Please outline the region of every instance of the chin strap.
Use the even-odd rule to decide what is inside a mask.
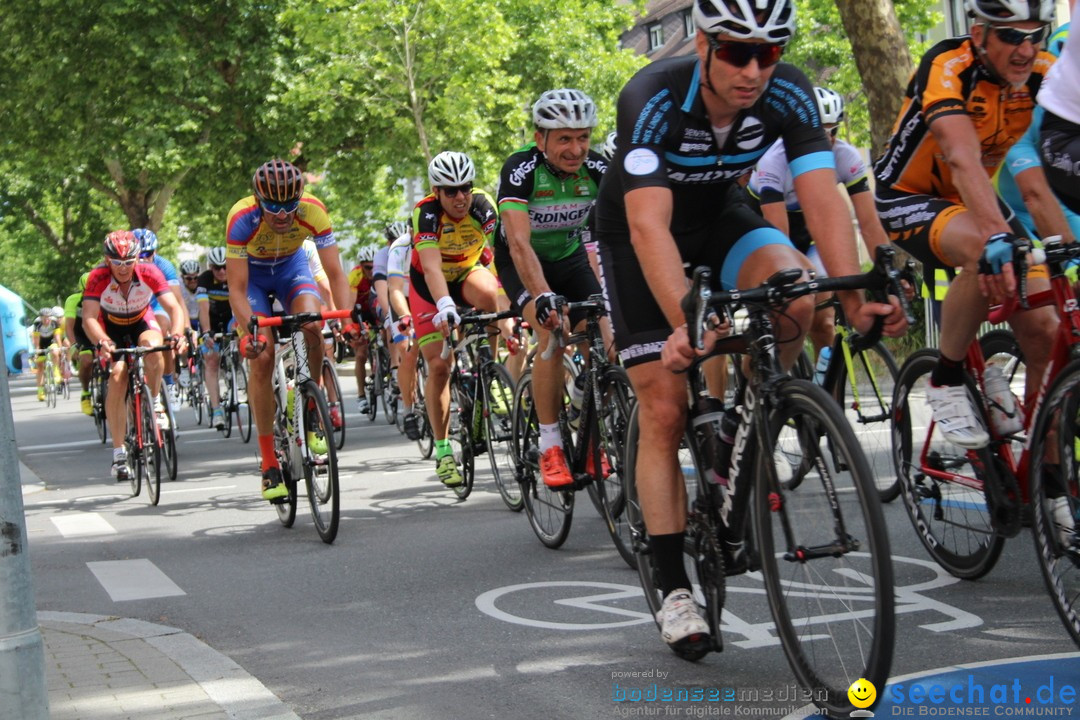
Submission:
[[[972,44],[975,50],[981,66],[990,79],[994,82],[1000,85],[1007,85],[1007,81],[1003,78],[999,74],[989,61],[986,49],[986,45],[988,37],[988,24],[984,23],[979,23],[987,29],[984,30],[981,45],[976,45],[972,38]]]

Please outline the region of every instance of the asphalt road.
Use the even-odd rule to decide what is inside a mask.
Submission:
[[[804,705],[771,627],[760,581],[745,575],[729,583],[724,652],[694,664],[678,659],[663,646],[639,590],[637,577],[616,554],[591,503],[581,497],[568,542],[555,552],[539,545],[523,514],[509,513],[494,489],[484,457],[478,461],[477,490],[463,503],[435,480],[433,461],[420,461],[416,448],[380,417],[372,424],[350,409],[345,451],[340,455],[343,515],[338,538],[331,547],[319,541],[302,497],[295,527],[286,530],[259,495],[255,447],[195,424],[191,409],[181,409],[180,478],[164,485],[158,508],[109,479],[110,454],[73,398],[51,411],[35,401],[29,378],[11,378],[19,456],[48,486],[25,497],[38,609],[139,618],[184,629],[236,661],[307,720],[338,718],[604,718],[640,714],[699,716],[742,713],[714,702],[663,707],[618,703],[620,690],[656,685],[736,689],[753,712],[788,712]],[[896,677],[964,664],[1076,652],[1047,599],[1028,534],[1010,541],[996,569],[976,583],[950,578],[927,558],[899,501],[884,508],[893,548],[897,591],[897,646],[892,668]],[[356,385],[342,377],[350,397]]]

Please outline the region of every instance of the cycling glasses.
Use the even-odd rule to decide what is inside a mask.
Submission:
[[[473,183],[467,183],[460,186],[444,186],[440,188],[443,194],[450,198],[456,197],[459,193],[463,193],[467,194],[472,192],[473,188]]]
[[[212,271],[222,271],[226,270],[226,266],[224,265],[219,266],[215,265],[210,265],[211,272]]]
[[[301,200],[297,199],[286,202],[277,202],[266,200],[260,201],[260,205],[263,211],[272,215],[278,215],[283,213],[287,214],[296,211]]]
[[[110,258],[109,262],[112,266],[119,267],[130,267],[135,265],[137,261],[136,259],[130,259],[126,260],[114,259]]]
[[[835,138],[838,134],[839,126],[835,124],[834,126],[825,128],[826,133],[831,137]]]
[[[198,275],[182,275],[183,279],[185,282],[190,281],[195,281],[198,279]]]
[[[772,66],[779,62],[784,50],[784,45],[773,43],[755,43],[724,41],[717,40],[715,36],[707,36],[708,43],[716,58],[734,66],[741,68],[747,66],[752,59],[756,58],[760,69],[764,69]]]
[[[999,40],[1011,46],[1021,46],[1025,40],[1030,40],[1033,46],[1039,46],[1047,36],[1049,28],[1045,25],[1032,30],[1024,30],[1009,26],[995,25],[988,25],[989,29],[993,31]]]

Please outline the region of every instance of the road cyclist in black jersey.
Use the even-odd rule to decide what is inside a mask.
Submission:
[[[195,295],[198,307],[198,321],[200,329],[200,351],[203,355],[206,389],[211,407],[210,426],[220,430],[225,426],[225,415],[221,406],[219,378],[220,361],[222,347],[214,338],[215,334],[229,333],[235,324],[229,298],[226,265],[226,252],[224,247],[216,247],[209,250],[207,257],[208,269],[199,275]]]
[[[496,233],[495,262],[503,286],[516,311],[537,330],[541,348],[551,344],[553,331],[561,334],[567,319],[576,331],[584,327],[585,310],[566,313],[565,303],[583,301],[601,292],[600,284],[590,265],[581,237],[607,163],[602,156],[590,149],[591,132],[597,123],[596,106],[590,97],[577,89],[560,89],[544,92],[533,106],[534,142],[511,155],[503,165],[498,197],[500,220]],[[539,423],[540,476],[547,487],[562,489],[575,483],[567,462],[558,420],[563,401],[564,373],[561,352],[538,354],[532,365],[533,398]]]
[[[700,353],[689,342],[680,302],[687,291],[686,267],[709,266],[724,290],[756,287],[780,269],[812,267],[785,236],[746,206],[736,180],[749,172],[774,141],[783,138],[798,196],[828,272],[835,277],[859,271],[850,214],[836,186],[834,162],[809,81],[799,69],[778,62],[795,29],[795,0],[764,0],[753,5],[737,0],[695,0],[692,12],[697,30],[694,55],[657,61],[640,70],[620,92],[617,116],[618,147],[598,193],[596,231],[605,286],[618,350],[628,370],[639,405],[641,433],[636,469],[641,506],[664,599],[657,618],[663,639],[676,651],[711,647],[709,628],[692,596],[683,558],[687,495],[677,458],[687,414],[685,369]],[[774,317],[781,364],[789,368],[802,350],[803,337],[812,320],[814,297],[793,301]],[[900,335],[907,329],[899,304],[866,302],[862,291],[844,291],[839,298],[855,329],[867,332],[877,316],[885,316],[885,334]],[[711,349],[718,333],[710,332],[705,350]]]

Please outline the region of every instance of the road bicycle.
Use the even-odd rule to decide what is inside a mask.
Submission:
[[[634,394],[625,370],[608,362],[600,327],[601,318],[606,314],[602,296],[596,294],[585,301],[566,303],[568,311],[581,310],[586,313],[584,331],[567,336],[554,332],[548,348],[543,349],[543,357],[550,357],[552,351],[563,346],[588,344],[590,351],[582,359],[581,406],[572,426],[566,392],[559,420],[567,463],[575,482],[566,489],[553,489],[544,484],[539,471],[539,423],[532,397],[531,370],[526,372],[519,383],[514,402],[514,440],[517,477],[530,525],[541,542],[549,548],[559,548],[568,536],[573,516],[576,493],[584,489],[590,495],[620,555],[632,568],[636,566],[623,492],[624,442]]]
[[[138,496],[141,491],[141,484],[145,482],[151,505],[158,505],[160,498],[160,487],[163,457],[163,438],[156,416],[153,397],[145,377],[144,356],[149,353],[166,351],[172,349],[171,343],[152,347],[140,346],[115,349],[112,354],[113,358],[125,358],[127,377],[127,419],[125,443],[132,496]]]
[[[219,354],[220,361],[218,377],[220,390],[219,399],[224,417],[222,432],[227,439],[231,436],[234,421],[241,440],[247,444],[251,439],[253,422],[250,405],[248,401],[248,379],[246,367],[238,347],[238,339],[235,332],[228,333],[215,333],[214,338],[221,350]]]
[[[177,441],[176,419],[174,409],[169,401],[164,383],[163,381],[159,394],[159,400],[167,418],[167,427],[159,427],[160,434],[162,439],[162,459],[170,481],[176,481],[178,470]]]
[[[422,354],[418,354],[416,371],[417,375],[415,383],[413,410],[418,420],[418,434],[417,443],[422,459],[430,459],[434,449],[434,437],[426,407],[426,401],[424,395],[427,377],[427,368]]]
[[[1036,398],[1026,406],[1016,397],[1016,405],[1026,411],[1022,430],[1005,436],[993,426],[985,392],[986,352],[1002,360],[1007,381],[1023,382],[1023,374],[1014,373],[1022,358],[1001,332],[971,344],[965,362],[965,384],[976,403],[992,440],[984,449],[962,449],[946,441],[933,422],[925,396],[926,379],[937,361],[938,351],[926,350],[913,354],[901,369],[896,389],[893,437],[896,467],[902,483],[905,506],[920,539],[932,557],[952,575],[966,579],[982,578],[997,563],[1006,539],[1018,535],[1024,525],[1032,526],[1039,565],[1054,606],[1075,643],[1080,644],[1080,543],[1076,531],[1080,502],[1078,470],[1080,463],[1080,359],[1080,311],[1075,293],[1064,273],[1065,264],[1080,257],[1080,246],[1052,237],[1043,241],[1043,250],[1034,253],[1036,263],[1044,257],[1050,273],[1050,290],[1025,295],[1026,246],[1018,246],[1013,262],[1021,281],[1019,295],[1029,308],[1053,306],[1060,322],[1049,354],[1049,362]],[[991,311],[990,322],[1002,322],[1017,306],[1015,301]]]
[[[185,401],[195,412],[197,424],[202,426],[204,415],[209,421],[210,413],[209,400],[205,385],[205,370],[201,348],[196,338],[193,338],[192,349],[185,361],[189,378],[187,386],[184,390]]]
[[[811,695],[814,703],[831,715],[847,717],[854,709],[846,691],[860,677],[882,688],[888,678],[895,638],[894,585],[888,538],[872,474],[849,422],[833,399],[818,385],[783,372],[779,364],[772,314],[781,311],[791,299],[819,292],[868,288],[881,298],[886,291],[902,298],[890,248],[879,248],[873,271],[860,275],[798,282],[804,271],[795,268],[774,273],[762,286],[746,291],[710,292],[710,270],[696,268],[691,291],[682,303],[692,344],[702,350],[709,307],[730,313],[732,303],[742,304],[749,314],[745,331],[718,340],[712,352],[696,359],[687,373],[690,408],[709,396],[700,365],[714,354],[748,354],[749,374],[736,407],[739,420],[728,460],[723,457],[717,414],[689,414],[679,456],[688,500],[684,555],[696,598],[710,627],[710,645],[686,648],[681,654],[691,661],[722,647],[721,622],[727,576],[760,571],[775,628],[796,679]],[[634,405],[626,438],[625,494],[639,576],[654,618],[663,600],[638,494],[637,457],[640,434],[640,405]],[[808,456],[812,467],[796,487],[787,485],[793,471]]]
[[[70,398],[70,390],[72,375],[71,359],[68,348],[62,347],[60,353],[60,380],[58,384],[58,393],[66,400]]]
[[[377,416],[379,402],[381,399],[385,418],[389,424],[395,424],[397,409],[397,397],[392,390],[393,384],[389,351],[385,344],[383,334],[378,328],[373,326],[368,331],[368,341],[369,355],[373,368],[373,377],[365,383],[364,389],[368,402],[366,414],[369,420],[373,422]]]
[[[33,350],[30,355],[37,357],[43,357],[42,386],[44,390],[44,395],[46,406],[52,408],[56,408],[59,386],[56,368],[52,358],[52,347],[42,350]]]
[[[488,338],[488,326],[500,320],[517,317],[513,311],[490,313],[471,311],[462,315],[459,324],[443,344],[442,357],[454,356],[449,379],[452,404],[450,429],[448,434],[463,481],[452,489],[461,500],[467,498],[472,492],[475,476],[475,456],[487,452],[496,486],[505,503],[512,509],[518,500],[515,496],[514,467],[511,447],[514,382],[505,367],[494,361]],[[454,335],[460,335],[460,340],[454,342]]]
[[[303,334],[310,331],[302,326],[329,320],[349,317],[351,311],[345,310],[300,313],[291,315],[252,318],[251,331],[254,335],[258,328],[277,328],[279,349],[277,353],[272,385],[275,401],[274,440],[277,457],[288,493],[283,502],[275,505],[281,523],[288,528],[294,524],[297,506],[297,482],[304,479],[313,520],[320,538],[329,545],[336,539],[340,518],[340,491],[336,447],[332,440],[333,428],[325,395],[318,382],[311,376],[307,347]],[[313,449],[313,441],[324,447]]]

